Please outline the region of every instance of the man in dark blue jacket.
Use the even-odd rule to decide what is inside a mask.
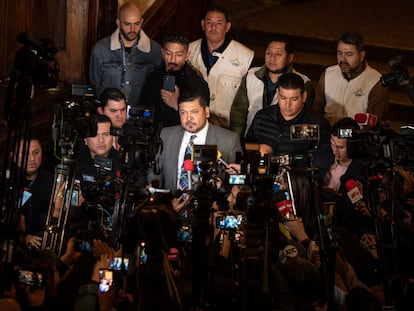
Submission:
[[[307,95],[302,77],[294,73],[286,73],[280,77],[278,91],[278,105],[271,106],[261,110],[257,113],[249,130],[246,139],[247,142],[259,143],[262,154],[269,154],[274,153],[279,154],[289,154],[293,155],[304,154],[316,144],[324,144],[329,143],[330,133],[330,126],[328,121],[316,112],[305,107]],[[296,139],[292,135],[292,125],[303,125],[311,127],[315,125],[318,126],[318,133],[315,133],[315,139]]]

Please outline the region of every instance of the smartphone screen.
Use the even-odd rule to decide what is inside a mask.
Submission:
[[[46,280],[46,278],[42,273],[29,270],[20,269],[22,270],[18,270],[18,281],[21,283],[29,285],[37,286],[39,287],[44,285]]]
[[[114,257],[111,262],[109,268],[109,269],[118,270],[118,271],[123,270],[127,270],[128,268],[129,262],[129,258],[115,257]]]
[[[245,185],[246,183],[246,175],[240,175],[231,174],[233,175],[229,175],[229,184],[232,185]]]
[[[145,242],[141,242],[139,246],[138,245],[137,254],[139,259],[139,263],[142,264],[146,264],[148,261],[148,256],[146,247],[146,243]]]
[[[112,271],[108,269],[101,269],[99,272],[99,289],[100,293],[104,293],[108,292],[113,282],[113,271]]]
[[[173,92],[175,91],[175,76],[173,75],[164,75],[163,84],[163,89]]]
[[[80,240],[75,240],[74,243],[74,247],[76,252],[86,252],[91,253],[93,252],[92,247],[92,246],[88,241]]]
[[[219,229],[238,229],[242,224],[244,220],[243,215],[239,214],[240,215],[220,215],[216,217],[216,228]]]

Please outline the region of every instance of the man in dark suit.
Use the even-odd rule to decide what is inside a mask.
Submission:
[[[164,179],[164,187],[173,190],[179,189],[179,179],[184,159],[185,151],[191,136],[196,135],[192,142],[196,145],[217,145],[217,149],[221,152],[221,158],[228,163],[235,162],[236,152],[241,152],[242,148],[240,144],[239,135],[233,132],[214,125],[209,123],[208,119],[210,115],[209,105],[210,95],[209,89],[207,83],[201,78],[197,76],[192,79],[187,88],[181,92],[178,101],[180,119],[181,125],[164,128],[160,134],[163,144],[163,148],[159,156],[159,166],[160,172]]]

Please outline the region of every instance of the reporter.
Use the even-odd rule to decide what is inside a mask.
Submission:
[[[20,220],[19,227],[21,234],[21,242],[28,248],[40,249],[42,241],[43,232],[49,207],[50,198],[53,186],[53,174],[42,167],[43,155],[43,151],[40,139],[33,137],[25,144],[24,140],[20,140],[17,159],[15,159],[18,169],[24,171],[24,175],[23,186],[21,190],[20,204]],[[25,162],[26,166],[24,167]],[[20,174],[15,175],[19,176]]]

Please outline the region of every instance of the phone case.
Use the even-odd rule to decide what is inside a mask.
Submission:
[[[171,75],[166,75],[164,76],[163,85],[163,89],[173,92],[175,91],[175,76]]]

